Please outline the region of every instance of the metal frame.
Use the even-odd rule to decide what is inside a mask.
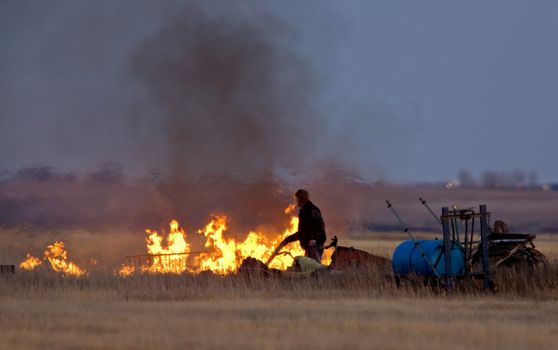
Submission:
[[[451,247],[452,243],[451,240],[451,236],[449,224],[449,211],[448,207],[442,207],[442,215],[441,219],[443,231],[443,237],[444,257],[445,271],[444,275],[447,287],[451,289],[455,286],[453,282],[454,278],[451,267]]]
[[[489,233],[488,218],[490,214],[487,211],[486,205],[481,205],[480,207],[481,219],[480,223],[481,227],[481,244],[482,270],[484,282],[484,288],[489,289],[491,288],[491,281],[489,261],[488,238]]]
[[[178,253],[159,254],[155,254],[133,255],[125,256],[126,265],[137,267],[145,266],[146,265],[150,267],[154,264],[154,261],[158,258],[162,260],[161,258],[169,257],[179,257],[183,256],[182,261],[184,268],[187,264],[187,260],[189,255],[197,255],[205,253],[211,253],[208,251],[190,251],[192,252]],[[143,264],[144,258],[145,260],[145,264]]]
[[[489,223],[490,214],[487,210],[486,205],[479,205],[479,212],[475,212],[474,208],[458,210],[455,206],[450,212],[449,207],[443,207],[441,217],[444,245],[445,272],[444,276],[446,283],[449,288],[453,288],[455,283],[456,276],[451,272],[451,248],[456,244],[460,245],[464,250],[465,269],[464,274],[466,278],[475,278],[482,277],[484,288],[491,289],[492,285],[490,271],[489,248],[488,250],[490,230]],[[480,250],[481,256],[481,271],[475,271],[472,262],[473,257],[476,249]],[[474,239],[475,233],[475,219],[480,219],[480,241]],[[466,228],[463,232],[463,241],[461,241],[459,228],[461,224]],[[478,247],[473,245],[478,242]],[[423,200],[420,201],[425,204]]]

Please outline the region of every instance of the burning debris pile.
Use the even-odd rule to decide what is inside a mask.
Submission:
[[[126,256],[126,263],[121,266],[116,273],[123,277],[137,273],[166,274],[199,273],[208,271],[220,275],[224,275],[236,272],[246,258],[252,258],[264,261],[268,259],[282,240],[289,235],[298,230],[298,217],[292,214],[296,206],[292,205],[285,209],[285,214],[290,216],[289,226],[281,233],[274,234],[263,232],[250,231],[243,240],[226,237],[228,227],[226,216],[215,216],[203,228],[192,233],[205,242],[202,250],[196,251],[192,250],[192,243],[189,236],[176,219],[171,221],[168,233],[151,230],[146,230],[146,255]],[[77,266],[74,262],[69,261],[64,242],[57,241],[47,247],[41,259],[28,253],[26,259],[19,265],[21,269],[32,270],[42,265],[43,261],[49,261],[51,269],[65,276],[81,276],[88,274],[86,270]],[[284,270],[293,265],[294,257],[304,255],[304,251],[298,242],[289,246],[289,253],[277,256],[268,266],[273,269]],[[329,264],[331,257],[326,251],[323,261],[324,264]]]
[[[178,274],[186,272],[197,273],[208,271],[223,275],[236,272],[245,258],[253,258],[264,261],[270,257],[276,247],[284,238],[297,230],[298,220],[297,216],[291,215],[290,225],[283,233],[272,235],[260,232],[250,231],[243,241],[238,241],[232,238],[226,238],[224,234],[227,230],[227,218],[223,216],[216,216],[202,229],[195,233],[205,237],[204,251],[192,251],[186,232],[179,225],[178,221],[174,220],[170,222],[170,231],[166,236],[155,231],[146,230],[147,255],[127,256],[127,263],[117,272],[122,276],[127,276],[134,273],[173,273]],[[291,256],[281,255],[272,261],[269,267],[284,270],[293,264],[293,256],[304,255],[304,251],[298,242],[289,248]],[[290,206],[284,211],[288,216],[292,213],[294,206]],[[324,256],[324,263],[329,263],[330,256]],[[270,235],[274,239],[269,239]]]
[[[81,276],[86,274],[85,270],[80,268],[74,263],[68,260],[68,255],[63,242],[59,241],[56,241],[52,244],[47,246],[45,251],[43,260],[48,261],[52,269],[53,270],[64,275],[73,276]],[[27,270],[32,270],[42,264],[42,262],[39,258],[35,257],[28,253],[26,259],[20,264],[20,268]]]

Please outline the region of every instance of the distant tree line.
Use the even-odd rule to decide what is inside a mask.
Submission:
[[[506,171],[496,171],[488,170],[484,171],[477,177],[467,170],[462,170],[458,173],[457,180],[457,185],[461,187],[476,187],[500,189],[516,189],[539,188],[541,187],[538,181],[538,175],[536,171],[530,171],[528,172],[520,170]]]
[[[123,183],[127,180],[122,168],[118,163],[112,162],[105,162],[99,166],[96,170],[80,175],[73,172],[62,172],[50,166],[46,166],[42,165],[25,167],[13,172],[6,170],[0,171],[0,181],[16,181],[41,182],[73,182],[79,180],[84,180],[88,182],[108,184]]]

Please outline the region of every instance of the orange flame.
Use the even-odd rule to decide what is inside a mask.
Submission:
[[[44,253],[45,258],[49,261],[53,270],[67,275],[79,276],[84,275],[87,271],[80,269],[74,262],[69,262],[67,256],[67,252],[65,249],[64,243],[60,241],[55,241],[52,245],[48,245],[47,249]]]
[[[26,270],[32,270],[41,264],[42,262],[37,258],[28,253],[27,254],[27,259],[20,263],[19,267]]]
[[[65,249],[64,243],[60,241],[56,241],[52,244],[47,246],[47,248],[44,253],[44,260],[48,260],[53,270],[65,275],[80,276],[84,275],[86,271],[78,267],[75,263],[68,261],[67,252]],[[34,257],[28,253],[27,255],[27,259],[20,264],[20,267],[27,270],[32,270],[41,264],[41,262],[38,258]]]
[[[208,270],[217,273],[224,274],[236,271],[238,257],[237,254],[237,245],[234,239],[227,240],[223,236],[223,234],[227,229],[225,217],[216,217],[202,230],[198,231],[198,233],[203,234],[206,238],[205,248],[209,248],[213,247],[214,252],[210,253],[202,253],[194,260],[195,266],[192,270],[195,272]]]
[[[135,267],[132,265],[125,265],[123,264],[119,270],[118,273],[120,276],[125,277],[132,275],[135,271]]]
[[[190,249],[189,245],[186,240],[186,232],[181,228],[176,220],[170,221],[170,231],[164,245],[164,236],[157,233],[156,231],[146,230],[148,236],[146,239],[148,253],[153,256],[149,266],[143,268],[144,271],[151,272],[162,272],[181,273],[187,270],[187,260]],[[126,267],[123,272],[126,273]]]
[[[146,230],[148,235],[147,242],[147,250],[149,254],[148,265],[142,265],[138,271],[134,265],[123,265],[118,272],[121,276],[127,276],[137,271],[156,273],[173,273],[210,271],[219,274],[228,274],[236,271],[244,259],[250,257],[263,261],[267,260],[282,240],[289,235],[297,231],[298,225],[298,217],[292,214],[296,206],[292,205],[285,209],[285,214],[291,215],[289,227],[281,234],[277,234],[273,240],[267,239],[269,235],[253,231],[249,232],[244,241],[237,241],[231,238],[227,238],[223,235],[227,230],[227,218],[223,216],[215,217],[202,229],[196,232],[206,238],[205,247],[211,252],[204,252],[190,259],[190,246],[186,239],[186,233],[180,228],[176,220],[171,221],[170,225],[171,229],[167,239],[166,249],[163,245],[164,236],[154,231]],[[272,268],[284,270],[293,264],[293,257],[304,255],[304,251],[298,242],[289,245],[287,249],[289,254],[278,255],[268,266]],[[329,263],[330,255],[325,255],[324,262]]]

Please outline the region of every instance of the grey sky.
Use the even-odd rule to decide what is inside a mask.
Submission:
[[[278,2],[270,5],[271,11],[298,31],[300,49],[315,68],[321,85],[317,107],[330,129],[331,140],[323,140],[323,150],[342,157],[365,173],[374,173],[399,181],[441,180],[451,178],[463,167],[477,173],[483,170],[537,170],[542,181],[558,181],[558,164],[553,160],[558,143],[558,3],[554,1],[351,1],[311,2],[294,7],[295,2]],[[141,8],[132,1],[110,5],[88,2],[37,2],[3,1],[0,6],[0,168],[12,169],[25,165],[41,163],[68,169],[91,168],[106,160],[122,162],[130,172],[145,170],[138,163],[127,119],[122,116],[134,111],[126,102],[135,92],[124,68],[130,53],[143,38],[153,32],[173,9],[169,4],[162,9],[154,2]]]
[[[343,6],[342,14],[353,27],[341,52],[338,75],[338,87],[351,86],[349,95],[355,98],[380,100],[408,125],[416,125],[416,138],[401,144],[411,156],[400,162],[389,162],[389,151],[383,163],[395,177],[407,179],[433,179],[452,176],[460,168],[470,167],[476,172],[486,169],[536,169],[544,180],[558,179],[558,166],[554,160],[554,153],[558,148],[558,9],[556,1],[403,1],[361,2],[356,6]]]

